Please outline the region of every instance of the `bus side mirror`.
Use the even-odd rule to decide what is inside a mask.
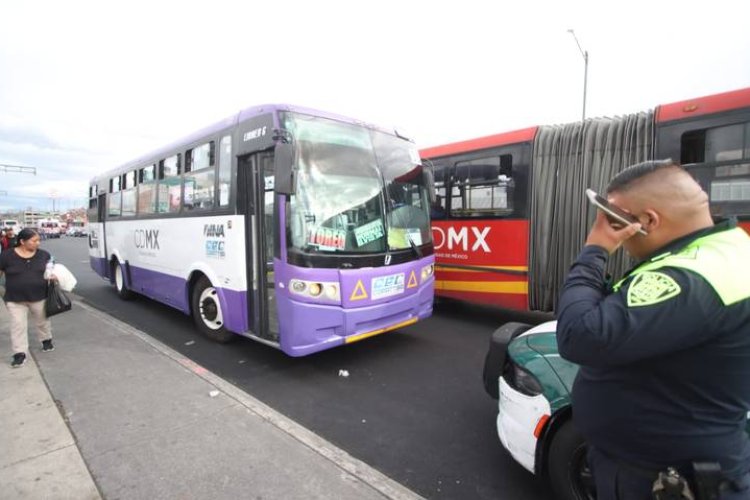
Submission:
[[[434,177],[431,165],[424,165],[423,170],[426,188],[427,188],[428,196],[430,204],[434,204],[436,201],[436,193],[435,186]]]
[[[274,188],[276,193],[289,195],[294,194],[295,190],[294,159],[294,149],[292,143],[277,142],[275,147],[274,156]]]

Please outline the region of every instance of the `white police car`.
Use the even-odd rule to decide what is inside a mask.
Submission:
[[[593,479],[586,463],[586,450],[584,441],[573,427],[571,420],[570,394],[578,366],[559,357],[555,332],[556,322],[552,321],[534,327],[521,323],[507,323],[493,333],[485,363],[483,376],[486,392],[499,400],[497,428],[501,443],[520,464],[533,473],[549,480],[552,491],[560,500],[595,499]]]

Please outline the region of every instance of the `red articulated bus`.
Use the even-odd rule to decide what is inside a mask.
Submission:
[[[625,167],[645,160],[672,158],[688,168],[709,195],[714,216],[735,216],[750,233],[750,88],[658,106],[654,110],[610,118],[594,118],[566,125],[540,126],[428,148],[421,151],[421,157],[433,166],[437,199],[432,211],[432,227],[436,258],[436,296],[520,310],[554,312],[560,287],[570,264],[581,247],[595,214],[583,195],[587,187],[603,193],[609,180]],[[618,252],[609,264],[613,274],[623,273],[631,264],[624,252]]]

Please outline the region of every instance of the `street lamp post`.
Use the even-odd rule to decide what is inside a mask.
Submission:
[[[585,121],[586,113],[587,80],[588,68],[589,56],[588,51],[584,50],[581,46],[577,38],[573,29],[566,30],[572,35],[577,45],[582,56],[583,56],[585,65],[584,70],[583,102],[582,121]]]

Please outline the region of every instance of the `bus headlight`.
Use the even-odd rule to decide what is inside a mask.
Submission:
[[[339,287],[335,283],[330,283],[325,286],[325,291],[326,297],[332,300],[336,300],[336,301],[340,300]]]
[[[338,282],[318,282],[296,279],[292,279],[289,283],[289,288],[293,294],[316,299],[340,302],[340,291]]]
[[[434,264],[429,264],[431,265],[425,266],[423,267],[421,271],[421,281],[423,282],[430,278],[433,275],[434,271]]]

